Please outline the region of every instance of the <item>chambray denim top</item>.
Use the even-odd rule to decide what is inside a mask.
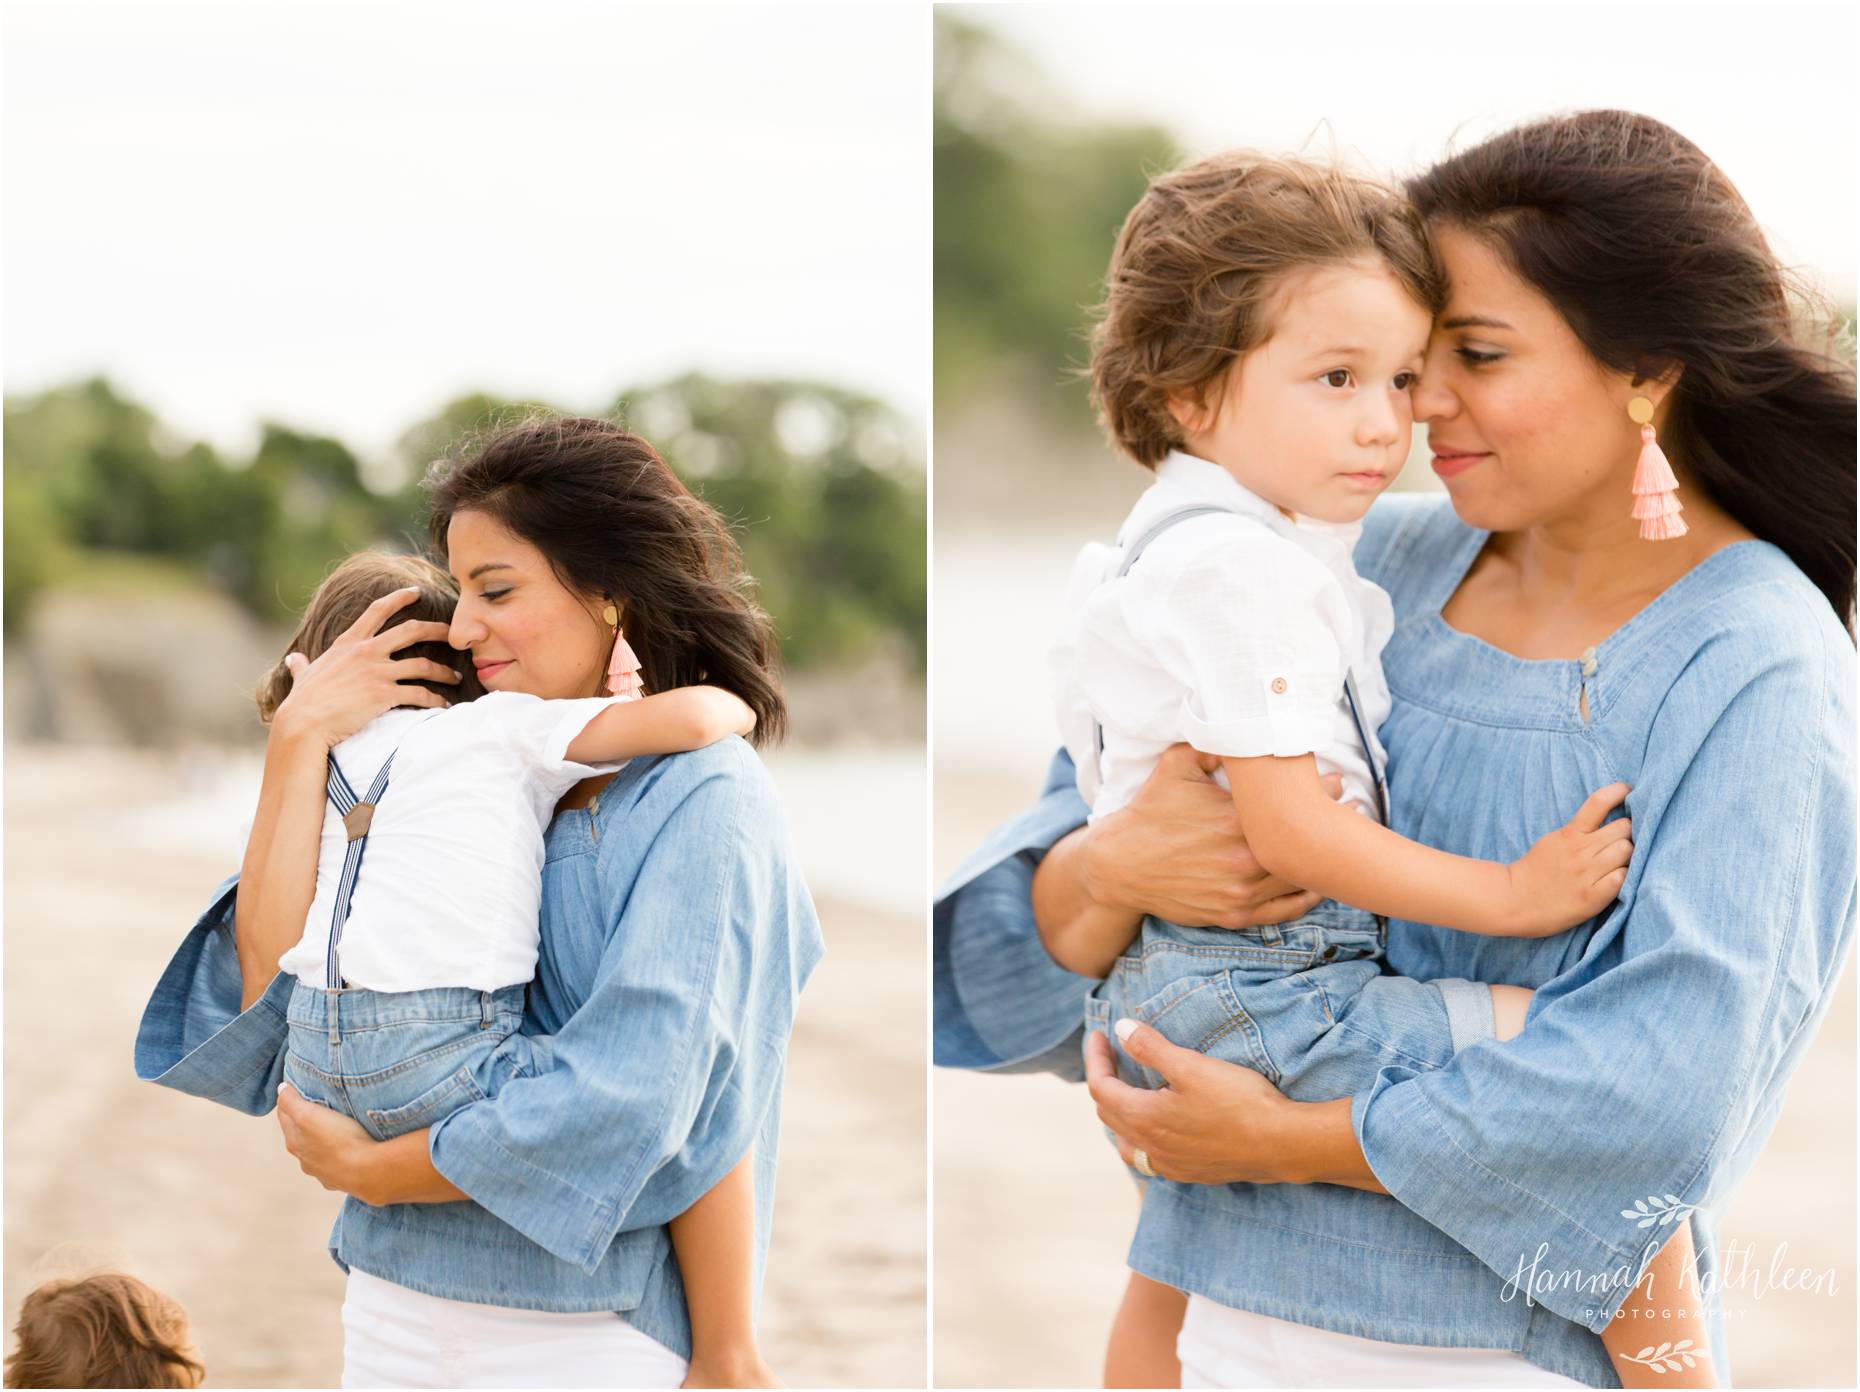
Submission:
[[[329,1240],[338,1263],[432,1295],[510,1307],[558,1311],[614,1310],[683,1357],[691,1352],[688,1316],[667,1227],[755,1147],[756,1271],[759,1284],[770,1230],[784,1061],[799,992],[824,951],[818,920],[792,856],[787,826],[767,772],[745,742],[733,738],[697,752],[628,762],[589,809],[559,812],[546,832],[539,966],[528,991],[522,1031],[551,1037],[552,1069],[507,1082],[492,1099],[464,1106],[430,1130],[433,1165],[476,1202],[371,1206],[347,1199]],[[135,1049],[138,1075],[258,1116],[271,1110],[281,1078],[291,977],[280,975],[244,1014],[232,927],[236,877],[224,883],[167,968],[144,1013]]]
[[[1168,1216],[1133,1267],[1227,1305],[1339,1332],[1394,1342],[1515,1350],[1537,1365],[1594,1386],[1619,1385],[1598,1336],[1671,1228],[1656,1213],[1691,1221],[1716,1366],[1727,1371],[1722,1295],[1741,1278],[1715,1251],[1716,1220],[1773,1127],[1787,1083],[1825,1012],[1851,940],[1855,911],[1855,649],[1825,599],[1776,546],[1751,540],[1715,552],[1595,649],[1594,662],[1522,660],[1448,626],[1439,614],[1489,535],[1462,525],[1444,500],[1390,496],[1373,506],[1356,557],[1359,570],[1391,593],[1397,624],[1383,659],[1395,706],[1384,728],[1393,828],[1416,841],[1462,855],[1509,862],[1567,819],[1594,788],[1625,780],[1637,847],[1618,902],[1597,919],[1546,939],[1492,938],[1391,919],[1385,970],[1417,978],[1463,977],[1536,989],[1525,1029],[1514,1041],[1477,1043],[1434,1072],[1389,1065],[1352,1103],[1352,1123],[1370,1166],[1392,1197],[1336,1186],[1150,1184],[1146,1200]],[[1036,805],[996,830],[939,891],[934,913],[935,1055],[943,1066],[1080,1075],[1081,998],[1091,983],[1058,967],[1039,945],[1029,888],[1040,855],[1087,816],[1062,752]]]

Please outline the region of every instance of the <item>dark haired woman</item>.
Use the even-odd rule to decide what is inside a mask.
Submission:
[[[308,1174],[349,1195],[331,1237],[332,1255],[352,1274],[344,1326],[369,1361],[346,1375],[367,1385],[675,1386],[690,1352],[690,1322],[666,1226],[753,1153],[757,1270],[769,1229],[782,1075],[797,993],[821,954],[820,936],[767,775],[744,742],[732,739],[691,754],[631,761],[619,773],[580,782],[561,801],[545,838],[539,956],[522,1030],[548,1038],[552,1066],[419,1130],[379,1143],[337,1113],[286,1095],[278,1102],[288,1144]],[[433,539],[461,586],[449,634],[487,689],[566,699],[600,692],[622,615],[648,691],[706,682],[740,696],[771,734],[783,723],[772,636],[722,520],[688,492],[645,442],[604,421],[569,418],[510,426],[432,472]],[[248,1010],[239,1011],[238,904],[258,887],[224,885],[163,976],[144,1018],[136,1059],[143,1076],[261,1115],[276,1098],[290,979],[281,975]],[[299,675],[282,730],[275,721],[252,839],[299,837],[305,859],[314,860],[329,747],[406,696],[391,656],[378,644],[342,644]],[[410,622],[409,638],[437,636]]]
[[[1145,1093],[1119,1083],[1101,1037],[1090,1052],[1091,1094],[1126,1155],[1164,1177],[1145,1197],[1151,1241],[1130,1253],[1133,1268],[1191,1295],[1180,1344],[1184,1385],[1613,1385],[1657,1370],[1611,1364],[1598,1337],[1679,1222],[1689,1224],[1698,1266],[1672,1295],[1705,1306],[1714,1368],[1727,1371],[1715,1219],[1773,1125],[1785,1086],[1825,1011],[1854,927],[1854,399],[1851,370],[1801,346],[1776,261],[1739,196],[1697,148],[1657,121],[1598,111],[1521,127],[1443,163],[1409,189],[1431,224],[1451,286],[1414,399],[1452,503],[1390,496],[1372,508],[1355,560],[1393,599],[1397,628],[1383,655],[1395,710],[1383,729],[1396,831],[1463,856],[1514,858],[1555,823],[1557,808],[1591,786],[1626,781],[1638,850],[1617,904],[1597,922],[1545,940],[1493,940],[1391,921],[1388,969],[1415,978],[1460,977],[1536,988],[1526,1028],[1502,1047],[1474,1044],[1437,1071],[1413,1070],[1391,1053],[1370,1091],[1324,1104],[1289,1102],[1261,1074],[1201,1057],[1139,1025],[1125,1047],[1172,1086]],[[1126,941],[1144,914],[1246,930],[1299,917],[1315,897],[1253,870],[1226,796],[1177,750],[1126,809],[1085,829],[1070,767],[1060,760],[1039,806],[999,830],[943,890],[936,911],[938,1061],[957,1066],[1076,1071],[1081,980],[1052,963],[1040,934],[1121,915]],[[1633,487],[1643,439],[1632,401],[1649,399],[1688,530],[1672,540],[1642,540]]]

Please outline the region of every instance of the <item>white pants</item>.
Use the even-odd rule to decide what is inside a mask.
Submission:
[[[1183,1388],[1280,1388],[1295,1387],[1420,1388],[1528,1388],[1579,1387],[1585,1384],[1542,1369],[1511,1351],[1438,1347],[1386,1342],[1347,1335],[1224,1306],[1191,1293],[1177,1345]]]
[[[677,1388],[686,1377],[687,1362],[611,1312],[569,1313],[517,1309],[434,1297],[351,1269],[342,1314],[345,1335],[343,1388]]]

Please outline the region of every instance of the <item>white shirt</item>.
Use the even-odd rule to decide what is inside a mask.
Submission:
[[[389,785],[374,813],[346,924],[338,944],[340,974],[348,984],[380,992],[448,987],[493,990],[530,981],[536,966],[545,832],[560,798],[580,780],[617,770],[623,764],[583,765],[566,759],[567,746],[597,714],[622,697],[548,701],[519,693],[494,692],[444,710],[396,709],[379,716],[330,751],[358,799],[363,798],[389,753],[395,754]],[[347,844],[344,821],[326,798],[315,894],[302,939],[281,958],[280,968],[315,989],[327,986],[325,956]]]
[[[1050,659],[1051,686],[1063,738],[1078,770],[1080,790],[1098,817],[1129,802],[1169,745],[1183,741],[1209,754],[1234,757],[1315,755],[1319,771],[1343,776],[1345,799],[1372,817],[1378,816],[1373,776],[1344,694],[1345,671],[1354,672],[1361,713],[1379,768],[1386,759],[1375,734],[1391,708],[1380,657],[1393,629],[1392,605],[1385,591],[1356,574],[1351,555],[1362,526],[1288,518],[1217,465],[1178,451],[1166,456],[1120,529],[1118,547],[1089,543],[1077,558],[1068,592],[1066,625]],[[1127,575],[1117,578],[1124,550],[1165,514],[1196,505],[1233,509],[1180,522],[1153,540]],[[1093,744],[1093,716],[1104,727],[1102,759]]]

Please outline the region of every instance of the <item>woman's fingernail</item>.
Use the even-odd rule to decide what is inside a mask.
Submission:
[[[1114,1023],[1114,1031],[1120,1041],[1127,1041],[1138,1026],[1138,1022],[1128,1018],[1121,1018]]]

